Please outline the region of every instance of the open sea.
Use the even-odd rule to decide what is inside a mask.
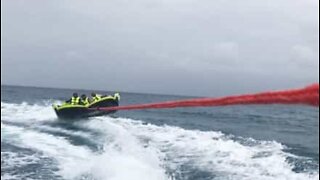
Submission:
[[[74,91],[90,94],[92,91],[8,86],[1,86],[1,179],[5,180],[12,179],[17,180],[24,179],[99,180],[276,180],[298,180],[319,179],[319,108],[304,106],[266,105],[254,105],[205,108],[185,108],[153,110],[119,111],[109,116],[96,117],[74,121],[58,120],[51,104],[60,103],[70,97]],[[121,97],[120,105],[154,102],[183,99],[191,97],[146,94],[120,93]],[[103,94],[113,94],[114,92],[99,92]]]

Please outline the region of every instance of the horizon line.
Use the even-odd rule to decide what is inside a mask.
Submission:
[[[188,95],[170,94],[152,93],[137,92],[119,91],[110,90],[94,89],[79,88],[63,87],[56,87],[44,86],[30,85],[26,85],[8,84],[2,84],[1,82],[1,86],[5,86],[20,87],[34,88],[51,89],[69,90],[73,90],[88,91],[98,91],[117,92],[133,94],[141,94],[139,95],[147,94],[154,95],[171,96],[189,97],[200,97],[202,96]]]

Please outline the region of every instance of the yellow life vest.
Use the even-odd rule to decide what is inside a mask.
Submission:
[[[88,105],[89,104],[89,100],[87,96],[83,101],[82,99],[82,103],[85,105]]]
[[[94,99],[92,100],[97,101],[101,99],[101,96],[97,95],[92,98]]]
[[[78,105],[80,102],[80,97],[72,97],[71,100],[71,104],[74,105]]]

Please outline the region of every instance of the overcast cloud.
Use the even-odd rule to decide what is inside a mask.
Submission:
[[[319,1],[313,0],[151,0],[92,0],[2,0],[1,5],[1,84],[8,84],[110,90],[123,91],[214,96],[303,86],[319,81]]]

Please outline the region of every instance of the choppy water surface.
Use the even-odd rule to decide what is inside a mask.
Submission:
[[[51,179],[140,180],[185,180],[268,179],[319,179],[319,108],[299,106],[236,106],[212,108],[184,108],[165,110],[122,111],[110,116],[97,117],[71,122],[58,120],[51,106],[52,103],[60,102],[72,94],[73,90],[50,89],[2,86],[1,113],[1,179]],[[121,104],[127,104],[153,102],[186,98],[182,97],[140,94],[122,93]],[[91,93],[85,91],[79,93]]]

